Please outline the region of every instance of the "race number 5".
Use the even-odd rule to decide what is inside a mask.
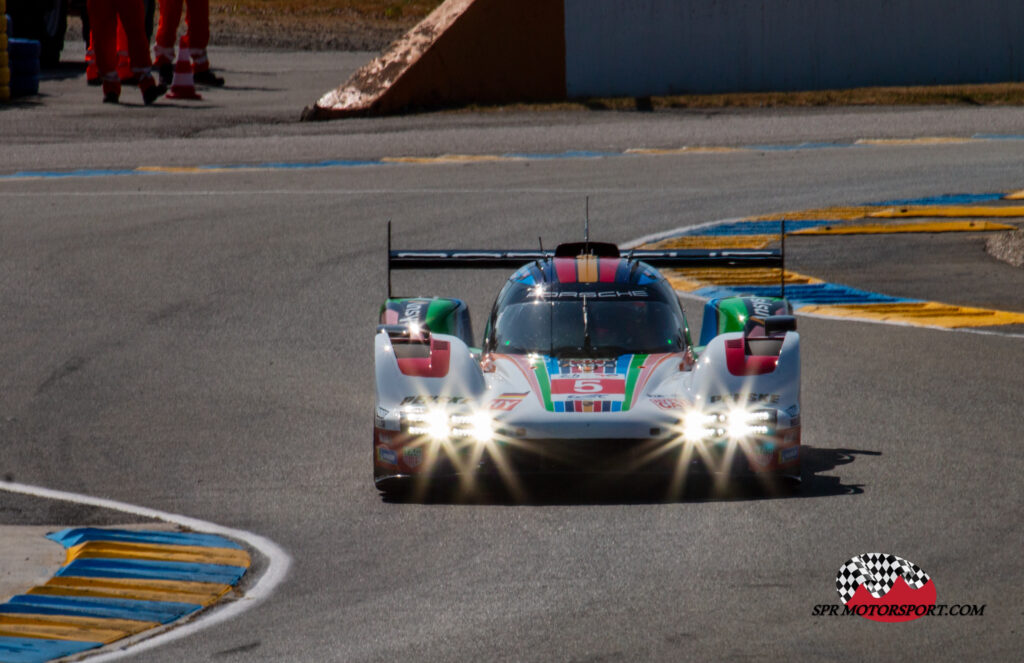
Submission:
[[[600,380],[594,379],[580,379],[575,381],[574,390],[577,393],[596,393],[602,391],[602,386]]]

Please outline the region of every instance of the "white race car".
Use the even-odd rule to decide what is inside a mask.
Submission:
[[[680,481],[695,471],[723,480],[749,475],[774,484],[800,475],[800,341],[789,304],[782,298],[732,298],[707,302],[700,346],[694,346],[680,300],[656,266],[781,266],[778,251],[634,251],[624,255],[612,244],[586,242],[561,245],[554,251],[390,251],[388,270],[402,268],[465,268],[500,267],[516,269],[496,299],[479,348],[474,347],[468,308],[458,299],[424,297],[386,299],[375,339],[376,405],[373,439],[375,485],[384,492],[403,491],[455,476],[470,484],[488,474],[513,484],[526,473],[668,473]]]

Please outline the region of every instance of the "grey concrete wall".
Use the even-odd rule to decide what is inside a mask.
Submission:
[[[733,0],[565,0],[567,90],[570,97],[708,92],[825,89],[885,85],[941,84],[1024,80],[1024,0]]]

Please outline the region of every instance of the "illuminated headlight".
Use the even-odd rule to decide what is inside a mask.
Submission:
[[[467,437],[479,442],[490,442],[494,436],[494,427],[492,418],[487,414],[483,412],[479,412],[471,415],[453,416],[451,419],[452,427],[452,435],[455,437]]]
[[[737,440],[755,436],[762,436],[771,434],[771,427],[775,423],[773,413],[769,411],[751,411],[740,407],[736,407],[724,412],[707,412],[699,410],[692,410],[686,413],[681,421],[683,438],[690,442],[721,438]]]
[[[406,431],[412,435],[422,435],[438,441],[453,439],[469,439],[483,443],[490,442],[494,437],[494,421],[486,412],[467,414],[450,414],[443,410],[427,410],[417,409],[404,412],[404,420],[407,425]]]
[[[698,410],[693,410],[685,414],[683,421],[683,436],[685,440],[695,442],[716,436],[718,421],[718,416],[713,414],[708,414]]]
[[[758,435],[767,435],[769,431],[768,423],[771,419],[771,414],[766,411],[751,411],[741,408],[733,408],[726,415],[726,432],[729,438],[736,440]]]
[[[406,414],[406,420],[409,424],[407,431],[413,435],[425,435],[435,440],[442,440],[447,439],[452,435],[447,413],[442,410],[427,410],[425,411],[413,411]]]

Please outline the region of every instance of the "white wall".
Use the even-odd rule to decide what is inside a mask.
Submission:
[[[1009,81],[1024,80],[1024,0],[742,0],[565,0],[567,90],[570,97],[737,91],[823,89],[863,86]]]

